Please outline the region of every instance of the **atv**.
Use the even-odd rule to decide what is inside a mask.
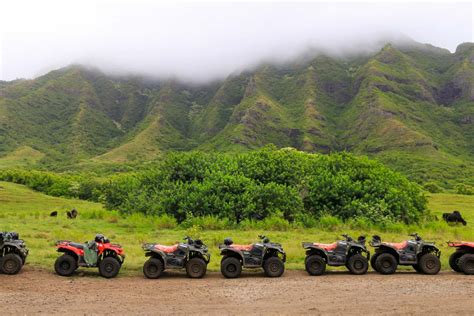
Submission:
[[[11,275],[19,273],[23,265],[25,264],[28,251],[23,240],[19,239],[18,233],[14,232],[0,232],[0,272],[2,273]]]
[[[375,254],[371,258],[371,265],[374,270],[382,274],[394,274],[398,265],[411,265],[417,272],[431,275],[436,274],[440,271],[441,265],[439,257],[441,253],[439,249],[435,246],[434,242],[427,242],[415,233],[408,236],[414,237],[414,240],[409,240],[398,243],[394,243],[382,242],[380,236],[375,235],[370,243],[371,246],[376,248]]]
[[[456,242],[448,242],[448,246],[457,248],[455,252],[450,256],[449,260],[449,264],[452,269],[457,272],[462,272],[468,275],[474,275],[474,242],[468,242],[458,241]]]
[[[365,245],[366,240],[365,236],[360,236],[356,241],[346,234],[343,234],[344,239],[330,244],[307,242],[302,243],[303,247],[306,251],[305,267],[307,272],[312,276],[321,275],[325,272],[326,265],[333,266],[341,266],[345,265],[350,272],[357,275],[364,274],[368,271],[368,261],[370,257],[370,254]]]
[[[54,267],[57,274],[63,276],[69,276],[73,274],[78,267],[98,267],[100,275],[106,278],[113,278],[118,274],[125,258],[125,255],[121,245],[111,243],[106,237],[101,234],[97,234],[94,240],[84,243],[78,243],[66,240],[61,240],[56,242],[57,252],[65,253],[56,260]]]
[[[170,246],[168,246],[152,243],[145,243],[143,247],[146,256],[151,258],[146,261],[143,267],[143,272],[146,277],[150,279],[155,279],[159,278],[165,269],[181,269],[185,268],[187,275],[191,278],[202,278],[206,273],[208,264],[210,260],[210,255],[206,246],[202,241],[198,239],[194,240],[189,237],[185,237],[184,239],[187,243],[181,243]]]
[[[223,257],[221,261],[221,273],[227,278],[236,278],[240,276],[243,267],[246,268],[263,268],[266,276],[271,277],[280,277],[284,272],[284,263],[286,260],[286,255],[280,243],[271,243],[267,237],[260,235],[261,242],[247,245],[235,245],[231,238],[224,239],[224,244],[219,245],[220,252]]]

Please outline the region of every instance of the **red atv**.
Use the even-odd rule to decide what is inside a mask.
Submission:
[[[121,245],[115,244],[111,244],[107,238],[101,234],[97,234],[94,240],[83,244],[81,243],[77,243],[66,240],[61,240],[56,243],[57,251],[65,253],[57,259],[54,266],[56,273],[62,276],[69,276],[73,274],[78,267],[98,267],[100,275],[106,278],[112,278],[117,275],[124,261],[125,255]]]
[[[449,261],[450,266],[454,271],[458,272],[462,272],[468,275],[474,275],[474,242],[469,242],[457,241],[455,242],[448,242],[448,246],[457,248],[455,252],[450,256]]]

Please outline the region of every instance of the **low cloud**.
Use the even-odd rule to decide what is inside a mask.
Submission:
[[[155,4],[151,2],[113,1],[20,1],[2,4],[0,24],[1,39],[0,80],[10,80],[21,77],[31,78],[47,71],[73,63],[81,63],[95,66],[107,72],[120,73],[132,72],[155,77],[175,77],[185,80],[201,82],[224,77],[233,72],[248,68],[267,60],[279,62],[293,58],[312,48],[336,54],[372,50],[380,46],[383,42],[410,38],[414,40],[454,50],[459,43],[473,40],[472,4],[468,2],[454,3],[425,3],[412,4],[405,2],[389,4],[367,3],[256,2],[217,3],[173,2]]]

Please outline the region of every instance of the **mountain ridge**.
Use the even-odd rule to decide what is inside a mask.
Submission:
[[[76,65],[56,70],[35,79],[0,83],[0,162],[24,148],[31,148],[39,162],[59,163],[65,161],[72,164],[90,160],[98,162],[124,162],[154,160],[164,152],[178,150],[203,150],[238,151],[254,149],[271,143],[279,147],[293,147],[305,151],[326,153],[345,150],[377,158],[397,169],[422,182],[437,180],[448,187],[454,180],[474,184],[474,43],[461,43],[454,53],[429,45],[412,43],[404,46],[388,44],[374,54],[347,58],[318,55],[305,61],[297,61],[276,65],[266,63],[257,68],[230,75],[226,79],[199,85],[182,83],[175,80],[150,80],[136,76],[125,77],[109,76],[97,70]],[[433,174],[425,174],[433,167]]]

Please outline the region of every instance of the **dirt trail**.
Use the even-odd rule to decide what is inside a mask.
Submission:
[[[59,277],[48,271],[36,270],[30,267],[26,267],[19,275],[13,276],[0,275],[0,310],[2,315],[57,314],[131,314],[276,314],[379,314],[446,314],[469,315],[474,314],[474,277],[444,271],[435,277],[406,272],[388,276],[373,273],[363,276],[355,276],[341,272],[335,272],[319,277],[310,277],[303,271],[287,271],[282,278],[273,279],[265,278],[262,273],[246,273],[239,279],[225,280],[219,273],[211,272],[203,279],[197,280],[189,279],[182,273],[168,273],[160,280],[147,280],[140,276],[122,276],[108,281],[96,276],[95,271],[88,271],[72,278]]]

